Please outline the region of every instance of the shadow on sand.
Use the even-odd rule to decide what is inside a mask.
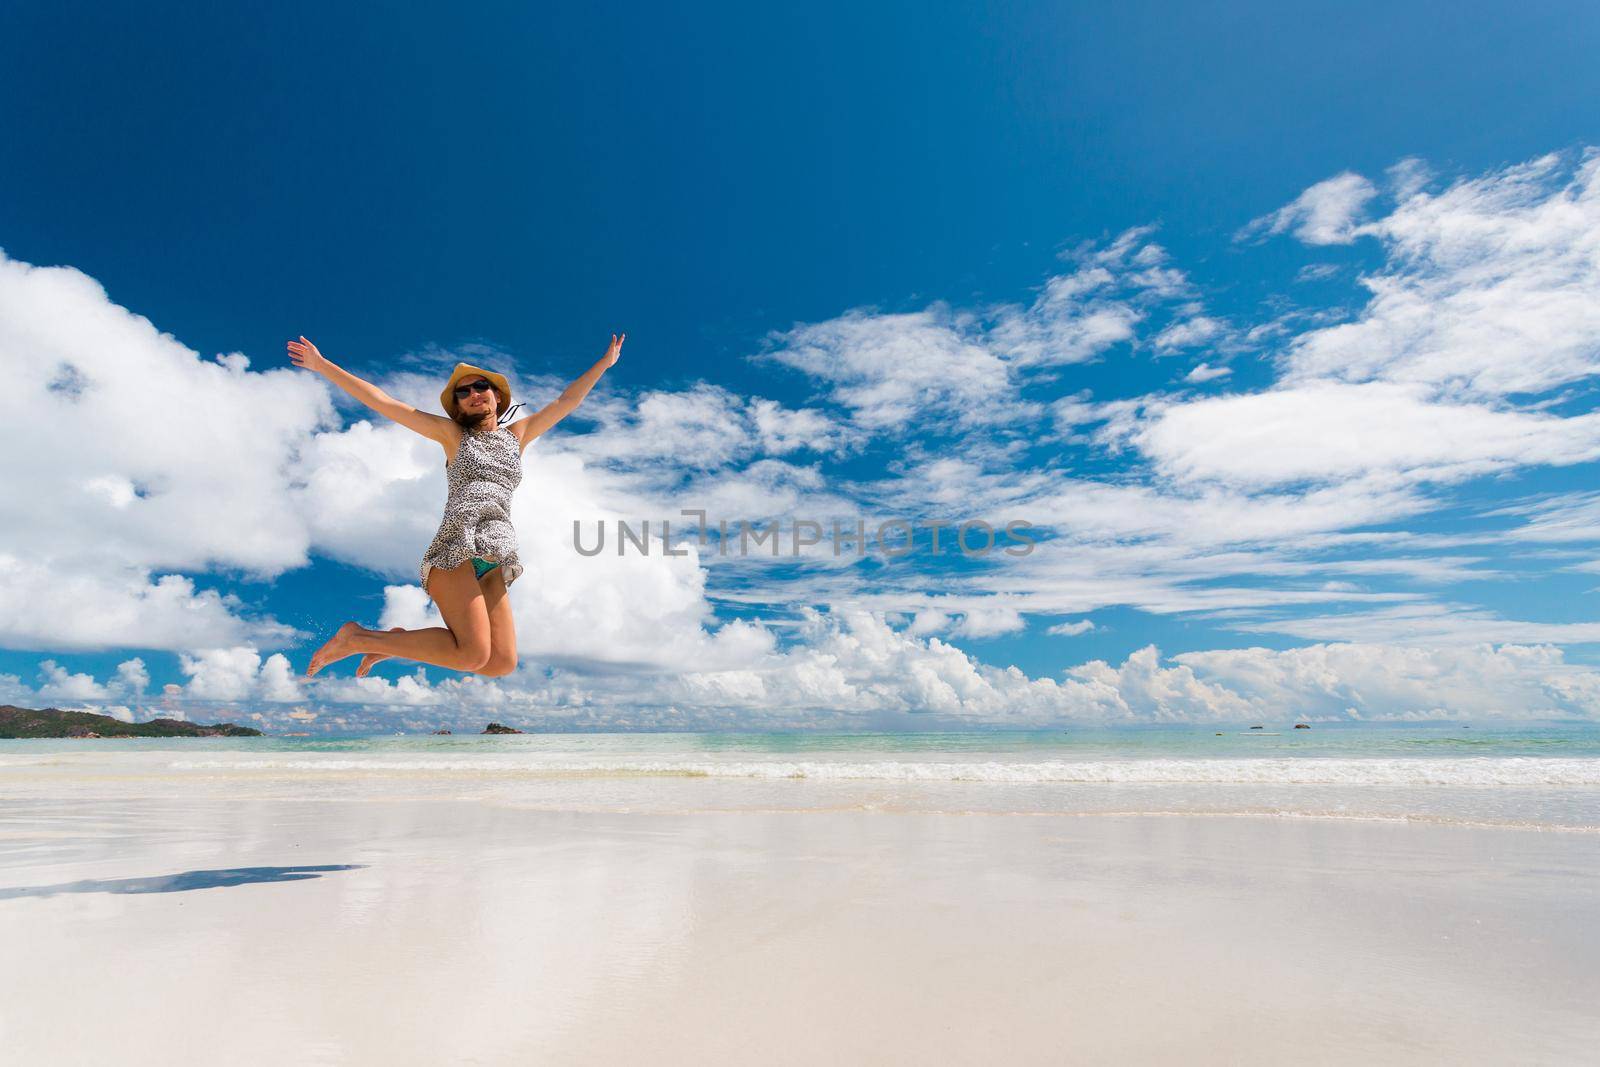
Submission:
[[[52,896],[58,894],[103,892],[118,894],[164,893],[272,882],[290,881],[316,878],[325,872],[358,869],[366,864],[280,866],[188,871],[171,875],[115,879],[90,879],[51,885],[0,888],[0,900]]]

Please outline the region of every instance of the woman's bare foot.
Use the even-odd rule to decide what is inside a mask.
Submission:
[[[380,661],[391,657],[387,654],[375,653],[369,653],[364,655],[355,672],[357,677],[365,677],[373,665]],[[390,632],[402,632],[403,627],[390,627]]]
[[[343,624],[329,640],[313,654],[306,672],[307,677],[313,676],[325,666],[354,653],[354,649],[349,647],[356,633],[363,629],[357,623],[351,621]]]

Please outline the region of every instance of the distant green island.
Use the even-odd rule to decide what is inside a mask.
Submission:
[[[147,722],[129,723],[102,714],[56,709],[30,709],[0,704],[0,739],[147,737],[229,737],[262,736],[261,731],[228,723],[205,725],[168,718],[157,718]]]

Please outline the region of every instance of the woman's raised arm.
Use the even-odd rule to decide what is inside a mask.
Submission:
[[[392,397],[379,387],[345,370],[323,356],[313,343],[301,336],[298,341],[288,341],[288,355],[294,364],[318,373],[373,410],[422,435],[447,445],[460,430],[450,418],[424,412]]]
[[[510,423],[508,427],[524,446],[545,432],[576,409],[607,369],[617,362],[622,344],[625,339],[625,334],[613,334],[608,349],[581,377],[570,383],[558,398],[536,413]]]

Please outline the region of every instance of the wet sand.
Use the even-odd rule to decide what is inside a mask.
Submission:
[[[834,811],[581,812],[375,793],[355,799],[154,795],[125,801],[13,799],[0,816],[0,1041],[13,1063],[437,1064],[690,1062],[863,1063],[1579,1063],[1593,1054],[1600,983],[1600,834],[1328,819]]]

